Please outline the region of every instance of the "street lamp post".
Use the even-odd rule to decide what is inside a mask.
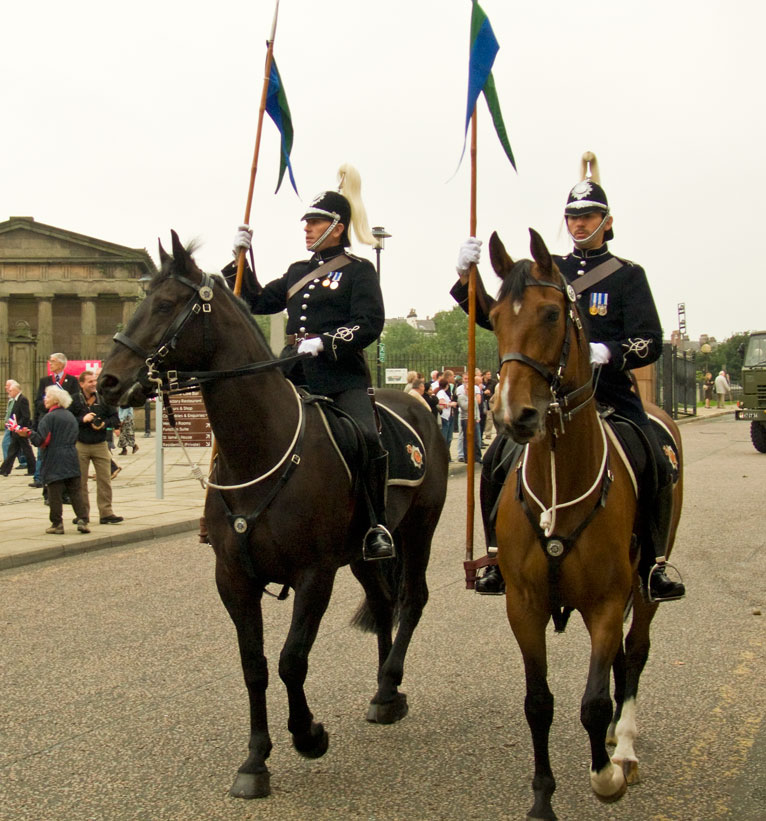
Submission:
[[[380,263],[381,252],[385,246],[385,239],[390,238],[391,234],[387,233],[382,226],[374,226],[371,230],[373,236],[376,240],[375,250],[376,252],[376,267],[379,283],[381,274]],[[379,389],[382,385],[381,352],[381,344],[379,336],[376,342],[376,385]]]

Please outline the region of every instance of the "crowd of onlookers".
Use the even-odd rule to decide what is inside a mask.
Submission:
[[[118,409],[102,401],[97,390],[97,373],[87,369],[75,376],[66,372],[68,358],[62,353],[52,353],[48,360],[49,374],[40,380],[32,403],[23,393],[18,382],[12,379],[6,381],[7,403],[2,447],[3,453],[0,476],[9,477],[18,458],[19,468],[32,479],[29,486],[42,489],[44,502],[49,506],[50,527],[44,532],[51,534],[64,534],[64,504],[71,504],[75,515],[72,522],[80,533],[90,533],[90,508],[87,480],[92,465],[96,487],[96,500],[100,524],[116,524],[124,520],[112,508],[112,481],[122,469],[112,460],[115,430],[121,433],[117,444],[124,456],[130,446],[134,454],[138,449],[135,439],[132,408]],[[31,445],[37,448],[36,456]]]
[[[458,432],[458,461],[466,462],[466,439],[470,409],[474,418],[474,457],[476,463],[481,463],[481,453],[492,430],[492,417],[490,411],[490,405],[497,383],[490,370],[482,371],[476,367],[472,392],[465,375],[457,375],[451,370],[433,370],[428,381],[422,374],[415,371],[408,371],[405,392],[413,395],[429,407],[439,423],[447,446],[451,446],[454,434]]]

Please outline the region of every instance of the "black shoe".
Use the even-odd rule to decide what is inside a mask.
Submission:
[[[76,525],[81,522],[86,525],[89,524],[89,519],[84,519],[86,518],[80,519],[76,517],[72,519],[72,524]]]
[[[124,517],[119,516],[115,515],[108,515],[110,516],[100,517],[100,524],[116,524],[124,521]]]
[[[497,565],[491,565],[487,567],[484,575],[475,582],[474,588],[476,592],[482,595],[503,595],[506,588],[505,583],[499,568]]]
[[[370,529],[365,536],[363,544],[363,560],[370,561],[393,558],[395,555],[395,550],[392,538],[387,529],[380,525]]]
[[[667,577],[664,565],[656,565],[650,573],[649,582],[649,602],[674,601],[685,597],[685,587],[683,583],[673,581]]]
[[[39,488],[43,488],[45,486],[41,483],[32,481],[34,482],[29,483],[29,487]]]

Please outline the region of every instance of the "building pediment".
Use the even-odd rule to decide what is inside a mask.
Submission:
[[[145,249],[133,249],[38,222],[31,217],[11,217],[6,221],[0,223],[0,264],[27,264],[37,262],[53,264],[99,263],[133,267],[137,265],[144,273],[151,275],[156,272],[156,266]]]

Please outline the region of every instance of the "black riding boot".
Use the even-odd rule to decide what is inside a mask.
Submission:
[[[363,559],[369,561],[392,558],[396,555],[392,537],[385,525],[386,519],[385,512],[386,486],[388,471],[388,454],[384,452],[383,455],[370,459],[366,479],[366,484],[369,501],[370,515],[370,528],[365,535],[363,543]]]
[[[648,511],[650,519],[647,537],[642,540],[642,551],[640,572],[644,597],[650,602],[657,602],[678,600],[686,596],[684,583],[671,580],[665,573],[666,561],[666,548],[668,543],[673,509],[673,486],[670,482],[657,492],[652,510]]]

